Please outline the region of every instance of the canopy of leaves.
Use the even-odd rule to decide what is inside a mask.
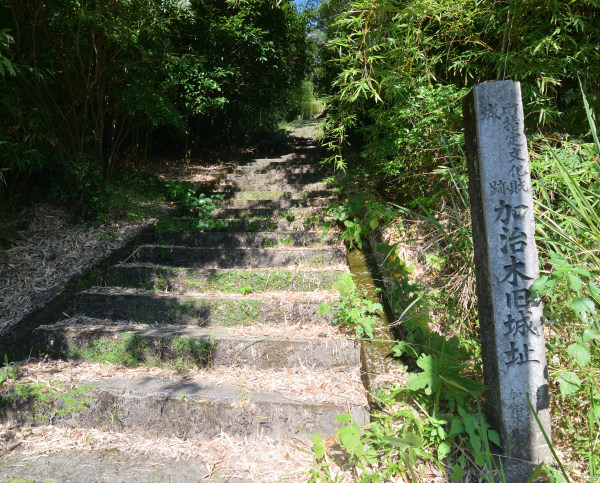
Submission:
[[[146,157],[154,146],[184,147],[190,138],[197,142],[230,142],[242,133],[250,136],[268,132],[286,115],[291,91],[300,85],[309,67],[309,54],[306,34],[308,15],[299,13],[289,0],[117,0],[109,2],[94,0],[7,0],[0,8],[0,107],[3,113],[0,119],[0,196],[7,197],[34,187],[39,179],[57,183],[56,192],[67,198],[77,197],[89,184],[108,177],[125,157]]]

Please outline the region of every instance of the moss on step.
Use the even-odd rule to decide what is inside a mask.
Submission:
[[[244,295],[251,293],[288,290],[299,291],[313,291],[317,289],[330,290],[341,275],[341,272],[324,272],[288,270],[200,270],[172,267],[152,267],[130,265],[126,266],[116,266],[110,269],[103,279],[108,285],[127,288],[137,288],[167,292],[183,293],[192,291],[201,292],[240,293]]]
[[[129,320],[137,322],[164,325],[222,326],[241,325],[249,325],[259,322],[276,322],[285,317],[279,303],[275,304],[271,302],[252,299],[239,299],[199,298],[179,296],[175,295],[161,296],[146,292],[107,293],[91,291],[78,294],[76,309],[78,314],[98,318],[109,318],[115,320]],[[292,304],[289,308],[290,312],[289,317],[298,317],[297,311]]]
[[[214,349],[214,343],[206,339],[181,336],[170,338],[148,339],[138,333],[131,332],[122,334],[116,334],[109,338],[103,337],[96,340],[89,340],[85,346],[68,348],[63,354],[70,358],[80,358],[91,362],[108,363],[119,366],[136,367],[141,365],[166,367],[180,371],[199,368],[209,364],[211,355]]]
[[[85,385],[77,386],[64,382],[44,382],[24,383],[18,381],[0,397],[0,406],[4,411],[19,410],[31,422],[37,424],[50,424],[54,416],[67,417],[71,414],[86,411],[91,401],[90,389],[94,386]],[[26,407],[27,411],[22,410]]]

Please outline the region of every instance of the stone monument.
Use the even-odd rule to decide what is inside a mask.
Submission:
[[[502,445],[503,463],[508,481],[526,481],[533,467],[543,461],[551,462],[550,451],[527,401],[528,396],[546,432],[550,436],[549,402],[542,307],[540,301],[533,299],[530,290],[539,273],[537,251],[534,238],[534,215],[527,145],[525,135],[520,83],[512,81],[495,81],[476,85],[463,101],[465,139],[469,173],[469,193],[471,204],[473,237],[484,378],[486,386],[486,415],[493,427],[499,432]]]

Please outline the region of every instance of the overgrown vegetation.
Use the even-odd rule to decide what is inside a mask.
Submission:
[[[160,366],[182,371],[193,369],[197,370],[209,364],[211,355],[214,350],[214,343],[200,338],[177,336],[167,340],[150,341],[138,333],[124,333],[113,339],[103,338],[89,343],[84,347],[75,347],[68,350],[67,354],[69,358],[79,358],[92,362],[106,362],[114,365],[130,367],[147,366]]]
[[[107,195],[103,185],[126,161],[146,162],[151,154],[169,152],[187,158],[193,149],[210,144],[239,143],[275,132],[280,121],[293,116],[310,104],[310,85],[302,83],[307,77],[311,55],[306,35],[308,16],[297,11],[290,1],[244,0],[209,2],[202,0],[120,0],[115,2],[41,1],[8,1],[0,7],[0,106],[4,115],[0,121],[0,198],[3,208],[27,198],[35,191],[48,190],[49,196],[68,201],[85,216],[93,216],[87,205],[96,203],[96,198]]]
[[[338,291],[340,295],[338,301],[333,304],[336,308],[333,323],[340,324],[353,331],[357,337],[364,337],[372,339],[374,336],[373,330],[377,322],[377,314],[383,311],[382,305],[368,299],[366,291],[361,294],[350,274],[343,274],[333,285],[334,289]],[[327,304],[321,304],[318,309],[320,317],[329,314],[331,306]]]
[[[473,253],[460,101],[474,83],[504,78],[521,81],[532,170],[538,244],[542,273],[533,290],[544,301],[554,447],[562,464],[538,468],[551,481],[594,481],[598,474],[599,409],[596,391],[600,361],[598,315],[600,300],[597,280],[600,275],[598,227],[600,204],[599,163],[600,153],[594,112],[599,112],[597,47],[600,4],[593,0],[562,2],[553,0],[449,2],[445,1],[330,0],[321,5],[318,27],[321,36],[318,87],[329,96],[325,145],[336,168],[348,171],[348,200],[329,213],[344,224],[343,237],[355,245],[372,235],[386,284],[386,294],[403,337],[393,348],[395,356],[412,359],[406,381],[384,389],[375,397],[382,409],[360,437],[360,453],[339,434],[337,441],[345,449],[357,481],[385,481],[398,477],[421,482],[432,472],[457,480],[473,472],[486,481],[502,477],[502,469],[491,458],[499,436],[489,428],[479,407],[483,392],[473,274]],[[314,480],[334,480],[326,449],[316,436]],[[365,177],[370,191],[364,194]]]
[[[152,154],[174,150],[186,159],[200,145],[239,142],[269,134],[285,117],[311,117],[321,110],[306,75],[313,68],[318,94],[327,95],[325,145],[335,168],[348,171],[345,199],[327,213],[342,225],[342,239],[359,248],[371,236],[385,280],[385,294],[402,337],[391,349],[397,358],[409,361],[410,375],[373,395],[381,410],[362,433],[348,415],[341,415],[337,441],[345,450],[357,481],[424,480],[434,474],[458,480],[471,473],[488,482],[503,472],[491,457],[499,437],[487,424],[479,403],[483,395],[472,260],[473,251],[460,106],[463,97],[474,83],[506,78],[521,81],[529,145],[542,275],[532,288],[544,301],[554,446],[561,450],[562,467],[541,467],[549,481],[594,481],[600,472],[598,457],[600,430],[599,366],[600,250],[600,144],[595,128],[600,107],[599,83],[600,5],[599,0],[498,0],[327,0],[300,14],[288,0],[155,1],[143,0],[104,2],[9,0],[0,9],[0,191],[1,211],[31,197],[35,190],[74,206],[77,219],[100,219],[113,211],[134,218],[144,217],[145,201],[165,197],[178,202],[182,213],[194,219],[165,219],[157,229],[219,229],[216,201],[187,184],[175,183],[165,186],[120,169],[129,161],[146,162]],[[336,282],[342,297],[336,320],[363,336],[372,336],[372,313],[382,308],[365,301],[349,277]],[[315,434],[313,480],[334,480],[326,443]],[[260,317],[258,304],[224,306],[222,316],[231,324]],[[141,341],[132,339],[101,350],[122,359],[124,344],[133,344],[131,364],[140,364],[145,349]],[[268,282],[246,279],[236,290],[245,295]],[[5,361],[0,380],[16,379],[15,365]],[[256,216],[245,221],[243,230],[256,231],[265,217]],[[303,222],[327,230],[329,225],[310,215]],[[3,234],[21,221],[15,218],[0,224]],[[298,220],[291,211],[281,216],[289,225]],[[181,346],[182,351],[196,355],[201,348]],[[312,20],[315,28],[308,38],[305,31]],[[180,309],[186,314],[196,311],[192,306]]]
[[[55,382],[51,384],[44,382],[24,383],[16,382],[10,395],[0,398],[0,405],[20,405],[25,404],[29,405],[28,418],[37,424],[49,424],[54,414],[63,417],[79,412],[88,410],[91,400],[91,386],[84,386],[74,387],[71,383]]]

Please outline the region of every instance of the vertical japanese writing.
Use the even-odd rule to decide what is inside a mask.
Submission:
[[[497,179],[488,182],[491,195],[500,195],[515,194],[521,192],[529,192],[530,188],[527,151],[526,141],[519,122],[517,113],[518,105],[509,103],[502,104],[492,103],[488,103],[484,107],[482,114],[482,118],[488,121],[501,123],[502,129],[505,133],[508,144],[506,151],[507,159],[501,160],[510,166],[506,179]]]
[[[488,414],[495,429],[499,430],[502,445],[523,460],[541,462],[551,457],[548,448],[535,423],[541,421],[545,431],[550,431],[549,402],[541,302],[533,295],[532,286],[539,273],[535,240],[534,213],[529,165],[519,84],[512,81],[498,81],[476,85],[463,104],[465,119],[465,144],[468,161],[472,214],[478,306],[481,326],[483,370],[488,392],[486,396]],[[525,395],[529,397],[536,413],[531,411]],[[520,475],[510,481],[521,481]]]
[[[491,254],[499,260],[499,269],[498,280],[503,290],[506,302],[505,312],[501,321],[504,327],[503,335],[505,339],[504,346],[505,366],[518,366],[531,363],[539,363],[529,342],[529,337],[539,337],[541,322],[538,312],[532,310],[532,302],[529,289],[535,277],[530,266],[528,267],[526,254],[529,246],[534,244],[533,231],[526,228],[530,208],[522,202],[522,193],[530,193],[530,183],[526,142],[518,116],[518,105],[510,103],[487,103],[482,110],[482,119],[495,124],[504,134],[506,145],[502,152],[504,157],[500,166],[494,173],[498,177],[487,182],[487,194],[490,199],[496,199],[493,209],[494,234],[497,238],[497,253]]]

